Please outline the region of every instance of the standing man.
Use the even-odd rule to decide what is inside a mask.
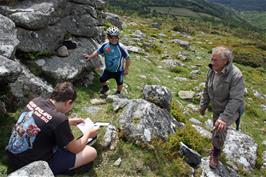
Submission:
[[[123,86],[123,77],[128,74],[130,62],[129,55],[125,47],[122,43],[119,42],[119,38],[120,32],[118,28],[116,27],[111,27],[107,29],[107,36],[108,42],[103,43],[102,46],[91,54],[90,55],[86,54],[84,55],[87,60],[94,59],[92,58],[97,58],[99,54],[104,56],[105,60],[105,69],[101,77],[100,76],[100,80],[102,87],[100,91],[101,94],[105,94],[109,89],[109,88],[106,82],[110,79],[112,78],[116,80],[117,86],[117,90],[115,94],[120,94],[122,90]]]
[[[92,147],[87,145],[88,139],[97,136],[97,128],[89,130],[79,139],[75,139],[71,131],[70,126],[75,126],[84,120],[80,118],[76,118],[68,119],[65,114],[72,109],[76,96],[76,92],[72,84],[68,82],[57,84],[48,100],[40,97],[34,99],[27,104],[25,111],[23,111],[14,127],[6,149],[9,160],[14,169],[16,169],[35,161],[42,160],[48,162],[49,165],[54,175],[61,174],[69,170],[77,168],[90,162],[96,158],[97,154],[96,150]]]
[[[232,51],[228,48],[223,46],[219,46],[212,49],[211,62],[209,65],[210,69],[208,72],[204,91],[200,103],[200,114],[204,115],[207,107],[209,103],[211,103],[213,112],[213,120],[212,141],[213,148],[210,155],[209,164],[210,168],[217,168],[219,161],[219,156],[223,147],[228,127],[240,117],[240,112],[244,107],[244,84],[243,77],[241,72],[236,66],[231,63],[233,58]]]

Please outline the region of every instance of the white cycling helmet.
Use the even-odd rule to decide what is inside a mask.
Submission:
[[[107,35],[114,36],[119,36],[120,32],[118,28],[116,27],[109,27],[107,30]]]

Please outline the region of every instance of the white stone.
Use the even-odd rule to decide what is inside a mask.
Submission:
[[[44,59],[40,59],[35,62],[38,66],[42,66],[46,64],[44,63],[46,63]]]
[[[192,125],[196,130],[198,132],[203,136],[209,139],[211,139],[212,135],[209,131],[201,127],[196,125]]]
[[[116,166],[120,166],[120,165],[122,161],[121,157],[120,159],[119,157],[114,163],[113,165]]]
[[[151,141],[151,134],[150,130],[146,129],[144,131],[144,136],[148,143],[149,142]]]
[[[92,99],[90,100],[91,104],[95,105],[106,104],[106,100],[104,99]]]
[[[195,93],[196,92],[190,91],[179,91],[178,94],[181,99],[192,99],[194,97]]]
[[[175,77],[174,80],[179,81],[188,81],[188,79],[183,77]]]

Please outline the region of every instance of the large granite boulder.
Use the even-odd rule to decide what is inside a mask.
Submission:
[[[180,142],[180,153],[184,156],[187,163],[193,167],[198,167],[198,166],[201,162],[201,155],[197,152],[192,149],[191,149],[188,147],[182,142]]]
[[[232,169],[224,165],[220,162],[219,163],[218,167],[215,169],[210,169],[208,160],[209,161],[208,157],[203,157],[201,161],[201,177],[239,177],[239,175]]]
[[[1,23],[0,30],[0,55],[4,56],[8,58],[13,58],[16,50],[16,46],[19,44],[19,40],[17,38],[17,31],[14,22],[8,18],[0,14],[0,25]]]
[[[119,16],[117,14],[109,13],[105,13],[106,15],[106,20],[112,24],[113,25],[119,28],[120,29],[122,29],[122,25],[123,25],[122,21],[121,21]]]
[[[98,45],[95,41],[86,39],[87,38],[81,38],[77,39],[78,46],[77,48],[73,50],[69,50],[69,56],[62,58],[57,56],[53,56],[49,58],[41,58],[35,61],[35,62],[40,68],[46,77],[48,77],[53,80],[56,81],[66,80],[70,81],[74,81],[83,77],[94,69],[94,68],[99,67],[102,65],[101,60],[97,59],[92,60],[88,62],[89,61],[85,61],[85,59],[83,55],[87,53],[90,53],[96,49]]]
[[[85,27],[83,28],[79,27],[75,27],[80,25],[74,24],[72,26],[71,20],[75,20],[70,17],[62,19],[61,22],[63,23],[57,23],[56,25],[50,26],[47,27],[38,31],[34,31],[26,30],[22,28],[18,28],[18,37],[21,42],[19,46],[18,47],[19,50],[25,52],[34,52],[32,51],[43,53],[54,54],[57,48],[62,44],[64,40],[65,34],[69,34],[77,36],[84,36],[90,38],[95,37],[98,41],[102,41],[103,32],[103,28],[96,26],[92,26],[91,28]],[[88,20],[90,19],[85,19]]]
[[[68,9],[70,10],[70,14],[73,15],[78,15],[83,14],[81,15],[88,14],[93,18],[96,19],[98,15],[99,12],[95,9],[95,6],[81,4],[79,3],[68,3]]]
[[[1,90],[0,99],[0,114],[2,114],[2,115],[7,113],[7,108],[6,104],[7,100],[9,100],[8,96],[6,95],[9,89],[8,84],[9,82],[13,82],[17,79],[19,75],[22,71],[22,69],[19,63],[15,61],[8,59],[5,57],[0,55],[0,92]]]
[[[17,78],[21,72],[22,70],[20,65],[21,64],[17,62],[6,58],[6,57],[0,55],[0,85],[2,85],[10,82],[14,82]]]
[[[97,10],[104,10],[106,6],[106,3],[104,1],[100,0],[71,0],[69,1],[81,4],[87,4],[93,6],[95,6]]]
[[[119,117],[119,122],[121,131],[125,138],[131,140],[137,144],[142,143],[149,143],[153,139],[158,139],[166,140],[170,134],[174,133],[176,128],[184,125],[178,122],[170,115],[168,111],[159,107],[154,104],[142,99],[134,99],[129,102],[123,110]]]
[[[257,156],[257,152],[258,146],[253,139],[249,136],[241,132],[232,129],[228,130],[228,131],[223,151],[226,156],[226,158],[228,161],[227,163],[231,165],[234,169],[239,169],[239,167],[244,170],[246,171],[250,171],[255,167]]]
[[[112,106],[114,111],[116,112],[121,109],[125,107],[125,106],[131,101],[126,98],[124,98],[118,95],[108,95],[106,99],[108,103],[109,102],[112,102]]]
[[[49,1],[39,0],[37,1],[18,1],[12,6],[4,6],[0,7],[0,12],[1,12],[6,16],[7,16],[15,22],[16,26],[27,29],[32,30],[37,30],[45,28],[49,25],[55,24],[56,22],[60,20],[60,17],[64,15],[65,12],[66,14],[66,4],[67,0],[51,0]]]
[[[26,52],[36,52],[50,54],[50,55],[54,53],[57,48],[58,48],[60,43],[62,43],[64,38],[65,32],[64,26],[60,23],[58,23],[55,25],[49,26],[43,29],[36,31],[27,30],[23,28],[18,28],[18,38],[20,42],[20,43],[17,48],[19,51]]]
[[[67,32],[75,36],[86,37],[92,38],[98,40],[99,42],[103,42],[104,40],[104,31],[103,24],[104,26],[106,16],[102,11],[105,7],[105,3],[102,1],[95,0],[91,1],[81,0],[83,1],[78,0],[74,0],[74,1],[68,3],[67,8],[68,10],[69,8],[69,15],[64,17],[62,20],[62,24],[64,24],[64,27]]]
[[[23,167],[8,175],[8,177],[30,177],[54,177],[53,173],[49,167],[48,163],[44,161],[35,161]]]
[[[80,15],[74,16],[70,16],[63,19],[62,22],[65,26],[64,26],[67,32],[71,33],[73,35],[77,36],[94,37],[101,33],[100,29],[97,27],[98,23],[98,21],[94,18],[87,14],[85,14],[81,16]]]
[[[44,81],[38,77],[37,77],[30,72],[25,66],[21,65],[22,69],[22,72],[15,82],[9,84],[10,89],[12,97],[10,99],[11,102],[8,104],[15,106],[24,106],[32,99],[39,96],[45,97],[49,97],[53,90],[53,88]]]
[[[96,6],[101,6],[101,1],[92,1],[88,3],[84,2],[85,3],[63,0],[53,0],[49,1],[45,0],[37,0],[33,1],[18,1],[12,6],[0,6],[0,13],[12,19],[18,28],[18,38],[20,42],[18,46],[18,50],[24,52],[38,52],[44,54],[54,54],[56,49],[57,49],[67,36],[76,36],[92,38],[100,42],[103,41],[103,27],[105,15],[101,10],[98,10]]]
[[[151,102],[164,109],[170,110],[171,105],[172,97],[171,93],[166,87],[158,85],[145,85],[143,91],[144,99]]]

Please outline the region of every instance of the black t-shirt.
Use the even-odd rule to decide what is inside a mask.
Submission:
[[[15,166],[22,166],[27,164],[33,161],[40,160],[48,161],[52,158],[53,154],[53,149],[57,146],[63,148],[75,138],[72,133],[69,125],[68,118],[62,113],[56,111],[55,107],[51,101],[38,97],[29,102],[26,107],[25,112],[22,113],[13,129],[7,148],[10,159]]]

